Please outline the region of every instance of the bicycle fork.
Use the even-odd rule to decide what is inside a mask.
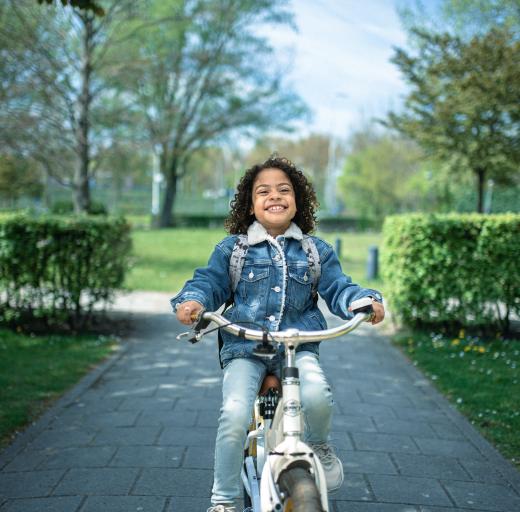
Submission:
[[[329,512],[326,481],[324,471],[320,461],[309,446],[302,441],[303,429],[303,412],[301,406],[299,373],[295,363],[295,347],[286,345],[285,366],[283,370],[282,389],[282,399],[278,404],[271,428],[264,431],[266,448],[268,452],[267,458],[262,471],[260,480],[261,512],[269,512],[282,511],[285,497],[279,488],[278,483],[281,473],[291,467],[298,466],[309,470],[315,481],[320,494],[321,503],[324,512]]]

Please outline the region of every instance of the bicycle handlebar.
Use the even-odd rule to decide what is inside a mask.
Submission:
[[[189,341],[193,343],[199,341],[204,334],[200,332],[212,321],[221,328],[234,335],[252,341],[268,341],[287,344],[290,343],[296,346],[302,343],[321,341],[341,336],[350,332],[357,328],[361,323],[370,319],[372,315],[372,303],[370,298],[364,298],[352,303],[351,307],[355,315],[352,319],[336,327],[317,331],[301,331],[295,328],[291,328],[283,331],[265,331],[246,328],[231,322],[220,314],[213,312],[202,312],[192,331],[177,335],[177,339],[192,335]]]

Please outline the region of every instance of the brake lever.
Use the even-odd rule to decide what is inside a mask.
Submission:
[[[187,341],[193,344],[199,342],[204,335],[201,331],[207,327],[211,321],[204,318],[203,314],[205,310],[201,310],[197,315],[194,326],[190,331],[183,332],[176,336],[177,341],[183,338],[191,336]]]

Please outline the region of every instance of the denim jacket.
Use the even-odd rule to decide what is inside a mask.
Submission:
[[[284,234],[273,238],[260,223],[254,222],[249,228],[247,233],[249,247],[240,280],[234,294],[234,304],[223,315],[231,321],[258,323],[273,331],[294,328],[301,330],[320,330],[326,328],[326,322],[313,297],[312,290],[312,277],[309,271],[307,257],[302,248],[301,241],[304,234],[294,222]],[[210,311],[217,311],[232,295],[229,272],[229,260],[238,235],[231,235],[218,243],[206,267],[197,269],[193,277],[171,301],[173,309],[183,302],[190,300],[197,301]],[[348,307],[351,302],[367,295],[380,302],[382,298],[378,291],[361,287],[355,284],[342,272],[340,263],[331,245],[319,238],[313,237],[321,261],[321,276],[316,290],[326,303],[332,313],[344,319],[351,318]],[[220,356],[224,366],[235,357],[254,357],[252,352],[256,344],[222,331],[224,344]],[[319,342],[301,344],[297,350],[307,350],[318,354]]]

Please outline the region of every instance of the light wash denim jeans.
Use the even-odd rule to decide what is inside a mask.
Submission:
[[[235,358],[225,367],[223,378],[223,402],[220,413],[215,452],[214,481],[211,500],[213,504],[224,503],[231,503],[241,496],[240,474],[243,461],[243,450],[254,402],[263,378],[268,370],[279,375],[278,363],[272,367],[273,363],[268,361],[264,362],[256,359]],[[302,408],[304,413],[305,433],[304,437],[306,442],[320,443],[328,441],[331,422],[333,401],[330,387],[319,364],[317,355],[306,350],[296,353],[296,364],[299,369],[302,403]]]

